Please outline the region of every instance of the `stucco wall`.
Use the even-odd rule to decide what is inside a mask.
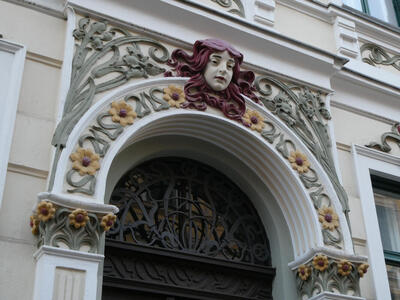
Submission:
[[[31,299],[34,280],[35,266],[32,254],[36,249],[36,238],[30,233],[29,220],[38,193],[46,190],[46,179],[50,164],[50,157],[51,151],[50,142],[54,130],[56,111],[58,107],[58,87],[60,79],[60,72],[63,54],[66,21],[14,4],[0,1],[0,31],[4,39],[27,46],[27,52],[12,144],[2,205],[0,209],[0,299],[16,299],[27,300]]]

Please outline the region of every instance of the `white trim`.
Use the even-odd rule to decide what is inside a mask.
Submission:
[[[9,70],[7,70],[7,78],[5,82],[0,82],[0,88],[4,93],[4,98],[0,99],[2,104],[2,108],[0,111],[0,207],[1,207],[6,178],[8,162],[10,153],[16,115],[23,72],[26,53],[26,49],[25,46],[11,42],[6,40],[0,39],[0,51],[12,54],[12,61],[8,62],[9,66]],[[4,64],[2,64],[4,69]]]
[[[384,256],[375,204],[370,175],[373,170],[393,176],[400,177],[400,158],[394,156],[361,146],[352,144],[352,151],[355,168],[357,184],[364,221],[366,234],[368,243],[367,244],[369,257],[370,267],[375,289],[375,295],[377,300],[386,300],[391,298]]]
[[[38,202],[45,200],[51,200],[52,202],[61,206],[75,209],[76,208],[82,208],[94,213],[100,213],[104,214],[111,213],[115,213],[119,212],[117,206],[85,201],[87,199],[77,199],[69,197],[64,194],[58,194],[46,192],[38,193]],[[36,207],[32,210],[36,210]]]
[[[49,246],[44,245],[39,248],[33,255],[33,256],[35,260],[39,260],[42,256],[46,254],[48,255],[57,256],[63,258],[70,258],[78,260],[97,262],[102,262],[104,258],[104,255],[85,252],[78,251],[74,250],[60,248]]]
[[[346,259],[352,262],[354,262],[363,263],[368,261],[368,257],[364,256],[350,254],[346,254],[339,250],[328,248],[317,247],[311,249],[303,255],[295,260],[289,263],[288,266],[290,269],[295,270],[299,265],[304,264],[312,260],[315,255],[318,254],[324,254],[329,257],[331,258],[338,259]]]

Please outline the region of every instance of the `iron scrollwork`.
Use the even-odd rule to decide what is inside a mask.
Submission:
[[[230,13],[235,14],[241,17],[245,17],[245,14],[243,5],[241,1],[242,0],[211,0],[211,1],[216,3],[222,7],[229,10],[227,11]],[[232,8],[233,2],[237,7],[238,8]]]
[[[186,253],[218,258],[229,261],[242,262],[260,265],[271,265],[269,243],[262,224],[250,201],[240,189],[222,174],[212,168],[194,161],[179,158],[164,158],[145,163],[129,172],[120,180],[111,197],[110,203],[117,206],[119,210],[115,227],[107,233],[107,238],[122,241],[130,242],[138,245],[177,250]]]

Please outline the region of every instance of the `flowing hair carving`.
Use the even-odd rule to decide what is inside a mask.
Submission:
[[[193,54],[191,55],[180,49],[174,50],[168,63],[176,73],[176,76],[185,77],[190,77],[184,88],[186,100],[181,106],[184,108],[194,108],[200,110],[204,110],[209,106],[214,107],[219,109],[229,118],[243,123],[242,118],[246,110],[245,101],[241,94],[243,94],[259,104],[259,100],[253,92],[254,89],[252,85],[255,77],[253,72],[249,71],[240,71],[240,66],[243,60],[243,55],[224,40],[214,39],[197,40],[193,47]],[[215,52],[222,52],[227,51],[235,62],[232,79],[227,88],[222,91],[214,91],[207,83],[203,75],[203,73],[209,61],[209,56]],[[165,76],[172,76],[172,71],[165,72]]]

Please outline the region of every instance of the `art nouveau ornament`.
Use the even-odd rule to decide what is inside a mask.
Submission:
[[[215,91],[222,91],[226,89],[230,83],[232,79],[233,73],[233,69],[235,65],[235,61],[226,50],[225,51],[212,53],[209,57],[209,60],[207,64],[204,72],[204,76],[205,80],[209,87]]]
[[[245,125],[250,126],[242,119],[246,111],[245,101],[242,94],[259,103],[258,98],[253,92],[254,73],[250,71],[241,71],[240,66],[243,60],[243,55],[228,43],[222,40],[215,39],[197,40],[193,47],[193,55],[187,54],[184,50],[178,49],[173,52],[168,63],[176,74],[169,71],[164,74],[167,76],[174,76],[191,77],[185,85],[184,90],[186,98],[186,102],[181,105],[182,108],[192,108],[200,110],[205,110],[209,106],[220,109],[228,118],[241,122]]]

